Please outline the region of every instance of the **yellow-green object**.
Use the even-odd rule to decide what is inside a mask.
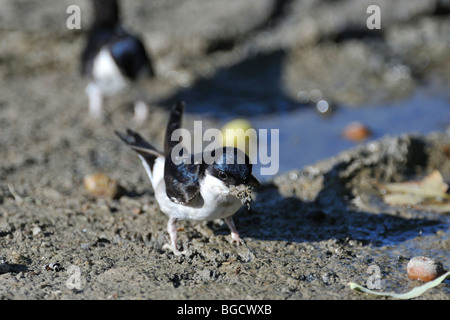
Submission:
[[[406,293],[400,294],[388,292],[380,292],[371,290],[352,282],[348,283],[348,284],[352,290],[356,290],[360,291],[374,295],[385,296],[389,296],[398,299],[411,299],[417,297],[422,294],[426,291],[438,285],[448,277],[450,276],[450,271],[449,271],[432,281],[426,283],[421,286],[413,288],[412,290]]]
[[[256,130],[255,130],[250,122],[245,119],[239,118],[226,123],[222,128],[223,139],[222,144],[225,146],[230,146],[238,148],[244,151],[248,156],[250,151],[250,145],[256,146],[257,140]]]

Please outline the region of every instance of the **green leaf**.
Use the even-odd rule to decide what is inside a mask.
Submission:
[[[391,292],[380,292],[371,290],[352,282],[348,283],[348,284],[352,290],[356,290],[364,292],[369,294],[381,296],[389,296],[398,299],[411,299],[419,296],[428,290],[438,285],[446,279],[446,278],[450,276],[450,271],[449,271],[432,281],[426,283],[420,286],[414,288],[410,291],[406,293],[399,294]]]

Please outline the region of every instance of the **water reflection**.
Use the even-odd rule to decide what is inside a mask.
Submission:
[[[280,173],[312,164],[320,160],[334,156],[340,152],[353,147],[358,143],[345,138],[342,133],[345,127],[355,121],[365,124],[371,131],[371,136],[359,143],[364,143],[380,138],[385,135],[398,135],[406,133],[427,133],[435,131],[444,131],[450,127],[450,104],[446,97],[428,94],[424,91],[418,91],[415,95],[403,101],[381,105],[365,106],[358,108],[342,106],[330,117],[321,117],[313,107],[301,109],[286,113],[268,116],[258,116],[253,118],[252,122],[256,128],[275,128],[280,130]]]

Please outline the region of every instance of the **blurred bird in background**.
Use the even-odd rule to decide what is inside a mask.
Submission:
[[[90,83],[85,87],[89,100],[89,112],[92,117],[104,121],[103,105],[104,97],[112,96],[130,87],[140,95],[143,95],[142,87],[146,79],[154,77],[154,70],[148,54],[140,38],[127,30],[121,25],[119,5],[116,0],[92,0],[95,13],[95,17],[87,36],[87,43],[81,57],[82,63],[82,74],[90,79]],[[135,97],[134,108],[134,121],[141,126],[148,116],[148,106],[141,96]]]

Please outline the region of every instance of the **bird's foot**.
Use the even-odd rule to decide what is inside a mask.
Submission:
[[[90,113],[90,117],[101,123],[105,123],[107,119],[106,115],[102,112],[100,111],[99,113],[97,110],[93,111],[91,109]]]
[[[85,92],[87,93],[89,100],[89,112],[90,116],[100,122],[105,122],[106,118],[104,113],[103,110],[103,98],[101,90],[95,85],[95,84],[91,83],[86,87]]]
[[[133,120],[136,126],[140,127],[144,124],[148,117],[148,107],[146,103],[142,101],[136,101],[134,105],[134,116]]]
[[[172,251],[175,256],[186,255],[189,253],[187,249],[182,251],[179,251],[177,247],[171,244],[170,244],[167,243],[162,246],[163,249]]]
[[[231,234],[231,238],[230,242],[231,244],[236,243],[239,247],[239,245],[244,244],[244,241],[242,240],[237,232],[232,232]]]

